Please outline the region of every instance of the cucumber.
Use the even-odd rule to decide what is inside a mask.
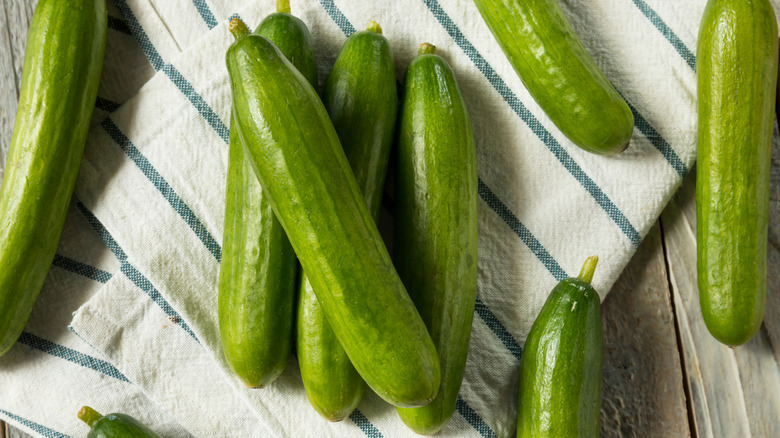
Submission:
[[[557,0],[474,0],[481,15],[528,91],[541,108],[564,135],[580,148],[593,153],[605,155],[617,154],[628,147],[633,132],[634,120],[629,107],[596,64],[579,39]]]
[[[718,341],[731,346],[741,345],[753,337],[760,328],[765,311],[767,271],[767,245],[770,173],[778,60],[778,32],[774,10],[768,0],[711,0],[707,5],[701,23],[697,56],[699,125],[696,193],[697,215],[697,265],[700,302],[703,318],[709,331]]]
[[[440,381],[439,363],[433,342],[392,264],[391,259],[364,201],[328,115],[316,92],[269,40],[257,35],[251,35],[242,21],[236,19],[231,22],[231,31],[237,39],[227,52],[226,60],[231,82],[237,130],[245,146],[258,178],[270,197],[274,211],[284,228],[332,328],[358,372],[376,393],[392,404],[407,406],[425,405],[435,397]]]
[[[603,364],[603,340],[599,296],[590,284],[598,259],[595,255],[587,259],[578,278],[571,278],[561,281],[551,292],[532,326],[525,344],[521,362],[519,380],[517,438],[569,437],[597,437],[599,433],[599,419]]]
[[[85,422],[91,429],[87,436],[89,438],[161,438],[160,436],[134,418],[128,415],[119,413],[114,413],[103,416],[90,407],[84,405],[78,413],[78,418]]]
[[[475,140],[466,107],[453,73],[447,62],[435,54],[435,47],[427,43],[420,46],[419,56],[410,63],[405,76],[398,141],[394,222],[394,259],[397,270],[425,323],[437,349],[442,375],[440,388],[436,399],[426,406],[417,408],[397,408],[398,414],[405,424],[418,434],[433,435],[448,422],[454,411],[465,368],[475,304],[477,276],[477,170]]]
[[[295,295],[297,276],[297,258],[281,225],[273,212],[270,202],[245,157],[244,147],[231,120],[223,245],[219,282],[219,322],[223,354],[232,371],[249,387],[263,387],[275,380],[285,369],[292,348]],[[310,34],[302,21],[291,15],[288,0],[281,0],[276,4],[281,11],[267,16],[255,31],[272,40],[287,58],[298,68],[302,68],[312,86],[317,86],[317,74]]]
[[[397,94],[393,55],[388,42],[377,23],[371,21],[368,30],[354,33],[345,42],[325,85],[322,101],[330,116],[374,222],[378,218],[382,193],[395,127],[397,108]],[[361,400],[365,384],[350,361],[330,326],[304,272],[300,288],[297,325],[297,354],[302,378],[308,399],[317,412],[330,421],[339,421],[347,417]]]
[[[0,356],[8,351],[21,334],[53,260],[77,177],[100,81],[106,44],[107,18],[104,0],[41,0],[37,6],[30,25],[25,55],[17,114],[0,194],[0,326]]]
[[[314,50],[310,33],[304,22],[298,18],[290,14],[289,0],[277,0],[277,12],[269,15],[259,24],[254,33],[265,37],[274,43],[285,56],[309,82],[316,89],[318,85],[318,74],[314,54]]]

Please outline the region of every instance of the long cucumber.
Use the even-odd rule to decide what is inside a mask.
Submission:
[[[367,30],[352,34],[344,44],[325,85],[322,101],[329,114],[369,210],[375,222],[378,217],[383,187],[393,139],[397,109],[397,93],[393,56],[388,42],[377,23],[371,22]],[[355,408],[362,397],[365,384],[355,369],[328,322],[308,279],[304,273],[300,287],[297,326],[297,354],[303,381],[309,401],[319,414],[331,421],[338,421],[347,417]]]
[[[223,354],[234,373],[249,387],[262,387],[268,385],[282,373],[290,355],[293,338],[295,291],[297,276],[297,259],[290,243],[245,155],[244,147],[231,120],[225,214],[225,226],[219,284],[219,320]],[[266,17],[256,29],[256,33],[269,38],[313,86],[317,86],[317,74],[310,34],[304,23],[290,14],[288,1],[282,0],[277,3],[279,11]]]
[[[41,0],[37,6],[30,25],[25,55],[17,114],[3,181],[0,190],[0,356],[8,351],[23,331],[55,255],[77,177],[100,81],[106,44],[107,20],[105,0]]]
[[[711,334],[722,343],[734,346],[745,343],[757,333],[763,320],[766,300],[767,260],[767,244],[771,155],[778,59],[778,32],[774,10],[768,0],[710,0],[705,10],[700,29],[697,58],[699,127],[696,193],[697,213],[697,254],[699,295],[703,318]]]
[[[520,366],[518,402],[517,438],[598,437],[603,365],[603,340],[600,301],[598,294],[590,284],[599,258],[594,256],[587,259],[578,278],[571,278],[561,281],[550,294],[533,324],[526,341]]]
[[[332,328],[358,372],[375,392],[390,403],[402,406],[418,406],[426,404],[435,397],[440,383],[440,370],[435,347],[397,273],[361,193],[332,123],[316,92],[268,39],[250,33],[239,19],[231,21],[231,30],[237,41],[228,49],[226,60],[231,80],[236,126],[259,180],[269,195],[275,212],[284,228]]]
[[[481,15],[528,91],[560,131],[576,145],[592,153],[607,155],[617,154],[628,147],[634,126],[634,120],[630,108],[596,64],[579,39],[557,0],[474,0]]]
[[[436,433],[448,422],[454,411],[465,368],[475,304],[477,276],[477,170],[475,141],[466,107],[453,73],[446,61],[435,54],[435,48],[428,43],[420,46],[419,56],[408,66],[405,78],[398,140],[394,224],[394,260],[399,273],[425,323],[437,349],[442,373],[441,385],[436,399],[425,407],[396,409],[404,423],[417,433],[426,435]]]

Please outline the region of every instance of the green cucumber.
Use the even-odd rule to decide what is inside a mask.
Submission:
[[[576,145],[589,152],[605,155],[617,154],[628,147],[634,129],[634,119],[629,107],[596,64],[579,39],[559,4],[559,0],[474,0],[481,15],[528,91],[558,129]]]
[[[367,31],[353,33],[344,44],[325,85],[322,101],[330,116],[374,222],[378,218],[383,187],[393,139],[397,109],[396,79],[392,51],[378,24],[372,21]],[[347,417],[361,400],[365,384],[350,361],[330,326],[304,272],[300,288],[297,325],[297,355],[302,378],[308,399],[317,412],[330,421],[339,421]]]
[[[37,6],[30,25],[25,55],[17,114],[3,181],[0,190],[0,302],[0,356],[8,351],[23,331],[53,260],[77,177],[100,81],[106,44],[107,18],[104,0],[41,0]]]
[[[525,344],[520,366],[518,404],[517,438],[598,437],[603,364],[603,338],[599,295],[590,284],[598,259],[594,256],[587,259],[578,278],[571,278],[561,281],[551,292],[532,326]]]
[[[290,14],[289,0],[277,0],[277,12],[269,15],[259,24],[254,33],[265,37],[272,41],[285,56],[309,82],[316,89],[318,85],[318,75],[311,35],[307,27],[303,21]]]
[[[390,403],[406,406],[424,405],[435,397],[440,381],[439,363],[433,342],[394,268],[391,259],[362,196],[329,116],[315,91],[269,40],[251,33],[239,19],[233,19],[230,28],[237,40],[227,51],[226,60],[231,80],[236,126],[259,180],[269,195],[275,212],[284,228],[332,328],[358,372],[375,392]]]
[[[86,438],[161,438],[160,436],[134,418],[128,415],[119,413],[114,413],[103,416],[88,406],[83,406],[78,414],[78,418],[85,422],[91,429]]]
[[[697,57],[699,130],[696,192],[697,214],[697,245],[698,285],[703,319],[711,334],[722,343],[733,346],[744,344],[758,332],[763,319],[766,300],[767,260],[770,172],[778,62],[778,32],[774,10],[768,0],[710,0],[706,7],[700,29]]]
[[[234,373],[249,387],[263,387],[275,380],[285,369],[292,348],[295,295],[297,276],[297,258],[282,227],[274,213],[267,195],[263,190],[245,156],[244,147],[231,120],[223,245],[219,283],[219,322],[223,354]],[[297,68],[302,68],[312,86],[317,86],[317,74],[310,34],[302,21],[289,14],[289,1],[281,0],[277,5],[281,11],[270,15],[259,25],[256,32],[269,38]]]
[[[418,57],[411,62],[405,76],[398,141],[394,222],[394,260],[400,276],[424,321],[437,349],[442,375],[440,388],[436,399],[426,406],[417,408],[398,408],[398,414],[405,424],[418,434],[434,434],[448,422],[454,411],[465,368],[475,304],[477,276],[477,169],[475,141],[466,107],[453,73],[447,62],[435,54],[435,48],[428,43],[421,45]]]

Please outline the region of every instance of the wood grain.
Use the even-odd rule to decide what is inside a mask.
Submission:
[[[601,437],[690,437],[681,359],[677,348],[674,315],[671,305],[660,226],[656,223],[602,304],[605,353],[603,391],[601,411]]]
[[[5,91],[0,95],[0,180],[1,180],[11,138],[15,117],[28,28],[37,0],[3,0],[0,10],[0,60],[0,89]]]
[[[688,377],[687,381],[696,433],[701,437],[780,437],[780,370],[765,327],[746,345],[732,349],[721,344],[710,335],[704,324],[699,306],[696,276],[695,201],[695,171],[686,179],[661,216],[669,272],[684,361]]]

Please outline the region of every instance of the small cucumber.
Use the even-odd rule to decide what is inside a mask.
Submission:
[[[114,413],[103,416],[88,406],[83,406],[78,414],[78,418],[85,422],[91,429],[86,438],[161,438],[160,436],[134,418],[128,415],[119,413]]]
[[[597,437],[599,433],[599,419],[603,364],[603,338],[599,296],[590,284],[599,258],[594,256],[587,259],[578,278],[570,278],[562,281],[553,289],[532,326],[525,344],[520,367],[519,384],[517,438]]]
[[[0,193],[0,305],[0,356],[9,350],[23,331],[53,260],[77,177],[100,81],[106,44],[107,20],[105,0],[41,0],[37,5],[29,29],[16,119]]]
[[[439,363],[433,342],[394,268],[391,259],[367,207],[329,117],[315,90],[270,41],[258,35],[251,35],[240,19],[233,19],[230,28],[236,39],[227,52],[226,61],[231,80],[236,126],[258,178],[270,197],[274,211],[284,228],[332,328],[358,372],[378,395],[393,404],[407,406],[423,406],[435,397],[440,381]]]
[[[441,385],[436,399],[426,406],[417,408],[398,408],[398,414],[405,424],[418,434],[434,434],[448,422],[454,411],[465,368],[475,304],[477,276],[477,171],[475,140],[466,107],[453,73],[446,61],[436,55],[434,46],[426,43],[421,45],[418,57],[411,62],[405,75],[398,143],[395,200],[394,260],[399,273],[425,323],[437,349],[442,372]]]
[[[245,156],[244,147],[231,120],[225,214],[225,224],[219,286],[219,319],[223,354],[234,373],[249,387],[263,387],[277,378],[285,369],[292,348],[295,294],[297,275],[297,258],[281,225],[274,214],[270,203]],[[306,69],[307,78],[314,87],[317,83],[317,74],[310,34],[302,21],[289,14],[289,1],[283,0],[277,3],[280,12],[269,15],[255,31],[269,38],[296,67]]]
[[[265,37],[272,41],[285,56],[309,82],[316,89],[318,85],[318,75],[311,36],[307,27],[303,21],[290,14],[289,0],[277,0],[277,12],[267,16],[256,29],[254,33]]]
[[[765,312],[767,271],[767,243],[771,157],[778,64],[778,32],[774,10],[768,0],[709,0],[701,22],[697,56],[699,124],[697,178],[696,182],[698,287],[703,318],[710,332],[718,341],[731,346],[741,345],[751,339],[759,330]]]
[[[585,150],[596,154],[609,155],[617,154],[627,148],[633,132],[634,120],[629,107],[596,64],[579,39],[559,4],[559,0],[474,0],[481,15],[528,91],[559,130],[575,144]]]
[[[377,221],[395,125],[397,106],[396,79],[392,51],[378,24],[372,21],[368,30],[354,33],[345,42],[326,83],[322,100],[330,116],[372,217]],[[297,354],[304,386],[309,400],[315,410],[330,421],[338,421],[347,417],[355,408],[361,399],[365,385],[332,330],[304,272],[301,282],[297,324]]]

